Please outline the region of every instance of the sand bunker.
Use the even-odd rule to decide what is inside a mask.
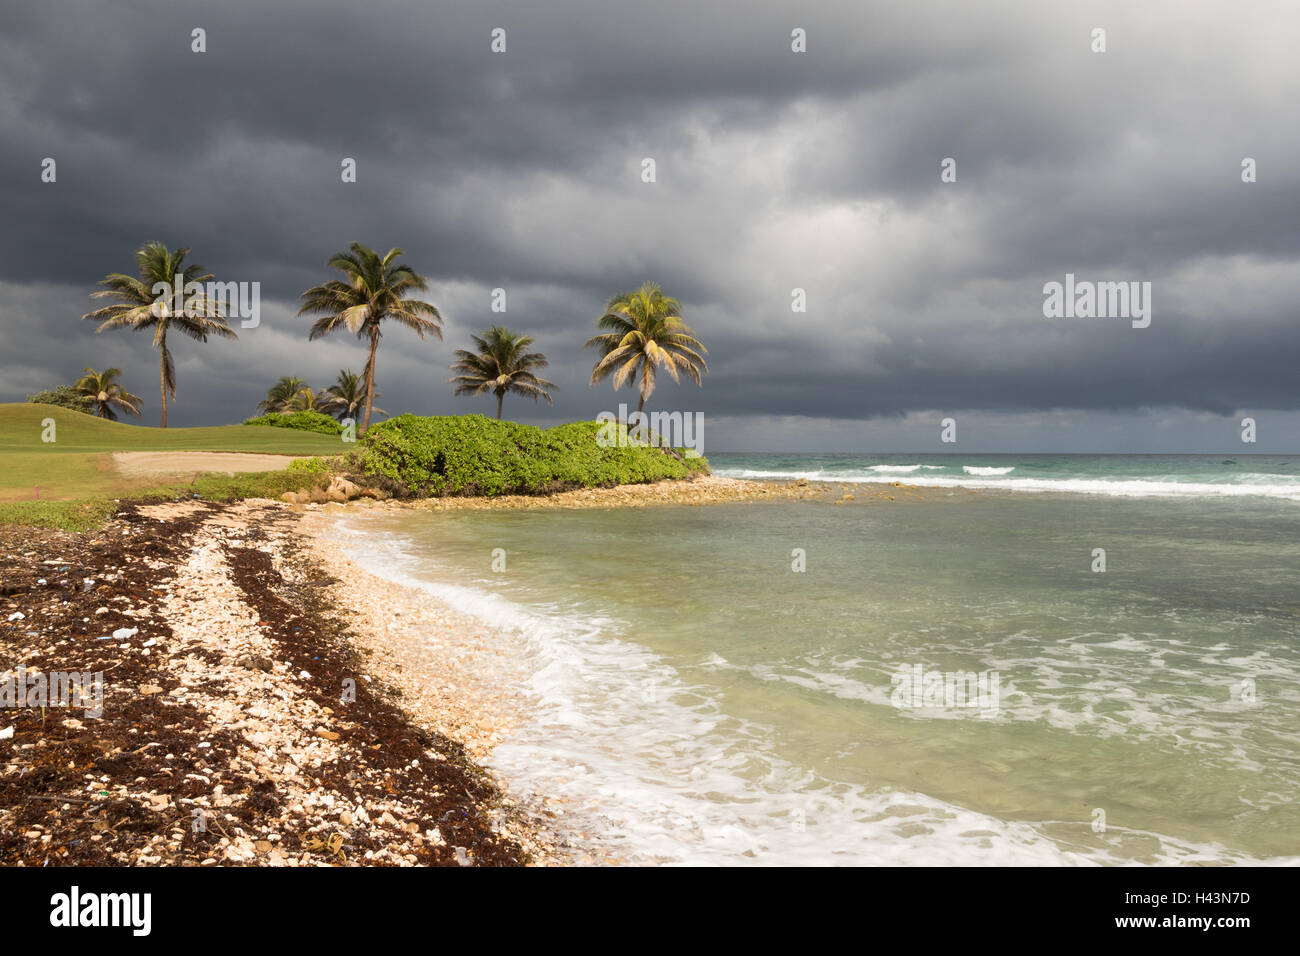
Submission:
[[[129,477],[144,477],[192,475],[196,472],[214,472],[232,475],[236,473],[282,470],[299,457],[267,454],[204,452],[117,452],[112,455],[115,466],[120,473]]]

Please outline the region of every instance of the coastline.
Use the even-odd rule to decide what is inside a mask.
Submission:
[[[257,498],[224,505],[200,500],[123,505],[101,530],[75,533],[10,526],[0,529],[0,636],[9,652],[4,679],[25,675],[28,690],[58,672],[99,676],[104,712],[97,719],[76,706],[16,706],[0,714],[0,865],[545,865],[566,862],[618,862],[589,854],[559,824],[564,809],[541,795],[520,803],[482,766],[526,706],[515,666],[481,623],[419,590],[372,574],[340,554],[336,537],[337,516],[395,509],[608,508],[834,498],[829,486],[705,477],[692,481],[578,490],[540,497],[460,498],[297,506]]]
[[[368,569],[342,552],[365,539],[367,517],[381,522],[412,511],[607,510],[660,507],[738,506],[773,501],[807,501],[835,505],[920,501],[933,496],[899,481],[866,486],[852,483],[754,480],[706,476],[689,480],[583,489],[532,496],[456,497],[379,501],[362,497],[346,502],[312,502],[290,505],[312,561],[338,582],[326,590],[335,614],[349,624],[353,639],[378,677],[400,690],[406,712],[426,729],[453,737],[482,765],[489,765],[494,749],[516,727],[531,720],[536,703],[527,687],[529,674],[520,665],[518,639],[453,606],[398,573]],[[517,792],[508,780],[495,780],[515,812],[527,822],[536,859],[547,864],[618,865],[625,862],[605,839],[589,839],[585,828],[594,822],[587,806],[568,806],[573,794]]]
[[[416,725],[437,736],[456,741],[482,773],[492,775],[484,766],[493,751],[520,719],[525,702],[518,665],[485,624],[449,606],[425,591],[374,573],[343,554],[338,518],[351,509],[332,505],[328,513],[310,504],[293,518],[304,558],[330,580],[320,590],[325,604],[323,615],[347,631],[350,641],[375,677],[393,690],[405,715]],[[553,865],[584,856],[558,821],[563,808],[553,807],[545,796],[511,794],[506,783],[493,775],[500,809],[518,824],[514,836],[528,846],[530,864]]]
[[[64,670],[101,674],[105,714],[98,720],[68,707],[11,706],[0,691],[0,865],[619,865],[623,848],[600,829],[602,810],[564,769],[564,742],[538,730],[532,675],[516,635],[460,610],[457,595],[423,588],[399,561],[390,572],[384,548],[369,552],[367,518],[379,528],[402,526],[401,515],[428,510],[673,508],[662,517],[683,530],[696,526],[686,506],[808,501],[830,506],[975,500],[991,507],[1015,494],[886,484],[710,478],[527,496],[292,504],[259,498],[224,505],[195,498],[157,504],[125,503],[102,529],[80,533],[0,526],[0,643],[8,652],[0,680]],[[938,522],[929,507],[892,519],[896,527]],[[828,534],[842,523],[832,506],[817,519]],[[761,513],[729,512],[741,524],[764,520]]]
[[[848,504],[855,501],[917,499],[945,495],[954,490],[975,495],[975,489],[926,488],[891,479],[868,484],[849,481],[769,480],[743,479],[709,475],[683,480],[670,480],[653,483],[584,488],[538,495],[457,496],[380,500],[362,497],[343,502],[325,500],[290,504],[295,511],[323,509],[330,513],[399,512],[404,510],[435,511],[488,510],[598,509],[670,505],[691,506],[783,500],[807,500]]]

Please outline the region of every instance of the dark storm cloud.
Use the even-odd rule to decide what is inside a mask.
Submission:
[[[535,335],[559,386],[554,409],[516,404],[515,413],[555,419],[594,415],[619,397],[586,387],[592,357],[581,349],[607,296],[653,277],[681,299],[711,354],[705,389],[661,383],[658,404],[732,417],[854,419],[932,409],[1132,411],[1164,406],[1225,415],[1246,407],[1296,409],[1300,239],[1300,70],[1286,43],[1300,19],[1287,4],[1167,3],[1141,4],[782,4],[350,4],[332,3],[46,3],[0,12],[0,191],[7,222],[0,243],[0,401],[66,380],[85,364],[122,366],[132,390],[151,399],[157,362],[142,334],[97,335],[79,318],[99,277],[131,266],[131,251],[147,238],[193,247],[193,257],[223,279],[262,282],[263,323],[236,343],[180,344],[178,423],[210,423],[243,417],[277,375],[295,373],[321,386],[364,357],[350,338],[305,345],[306,320],[295,318],[297,293],[326,277],[323,261],[353,240],[405,248],[448,320],[443,344],[393,331],[379,358],[384,407],[430,412],[484,410],[445,385],[452,351],[495,319]],[[1153,282],[1156,314],[1149,330],[1118,321],[1043,319],[1041,287],[1065,275]],[[487,311],[491,288],[509,292],[506,316]],[[507,28],[508,53],[489,53],[489,30]],[[1258,159],[1260,182],[1240,182],[1242,157]],[[58,183],[39,182],[42,157],[58,159]],[[358,183],[339,182],[342,157],[358,159]],[[1108,53],[1088,50],[1092,27],[1108,29]],[[939,162],[957,158],[958,183],[939,183]],[[808,53],[790,53],[791,28],[807,29]],[[190,52],[191,28],[207,30],[207,54]],[[658,183],[640,183],[640,161],[657,160]],[[807,290],[808,313],[790,312],[792,288]]]

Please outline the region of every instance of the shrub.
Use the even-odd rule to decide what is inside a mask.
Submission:
[[[61,385],[52,390],[43,390],[27,397],[27,402],[53,405],[89,414],[93,413],[91,398],[80,394],[70,385]]]
[[[282,413],[274,412],[245,420],[244,425],[290,428],[325,434],[337,435],[342,433],[343,426],[328,415],[314,411],[299,411],[291,413]]]
[[[321,457],[297,458],[289,463],[287,470],[294,473],[302,472],[317,476],[330,474],[344,470],[346,465],[345,456],[336,456],[332,457]]]
[[[545,430],[477,415],[426,417],[402,415],[371,427],[364,438],[358,464],[365,475],[380,476],[399,483],[408,495],[496,495],[512,493],[536,493],[576,487],[606,486],[686,478],[709,471],[706,459],[686,459],[678,450],[643,446],[603,447],[597,442],[598,422],[576,422]]]

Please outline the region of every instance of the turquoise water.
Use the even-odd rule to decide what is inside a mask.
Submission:
[[[1282,496],[1119,496],[1094,493],[987,494],[939,487],[921,500],[834,505],[814,501],[590,511],[420,513],[394,518],[348,518],[352,555],[380,573],[418,584],[485,619],[528,667],[534,718],[496,751],[495,766],[514,786],[561,798],[574,825],[615,855],[631,861],[701,863],[1130,863],[1287,861],[1300,856],[1300,646],[1299,642],[1300,506]],[[1128,459],[1094,482],[1210,471],[1208,459],[1161,471]],[[963,682],[950,700],[945,687],[958,674],[983,675],[984,684]],[[505,550],[506,570],[491,570],[497,548]],[[900,679],[921,669],[915,695]],[[826,471],[828,463],[803,460],[801,471]],[[1277,485],[1291,460],[1273,459]],[[1098,549],[1105,549],[1105,571],[1094,571]]]

